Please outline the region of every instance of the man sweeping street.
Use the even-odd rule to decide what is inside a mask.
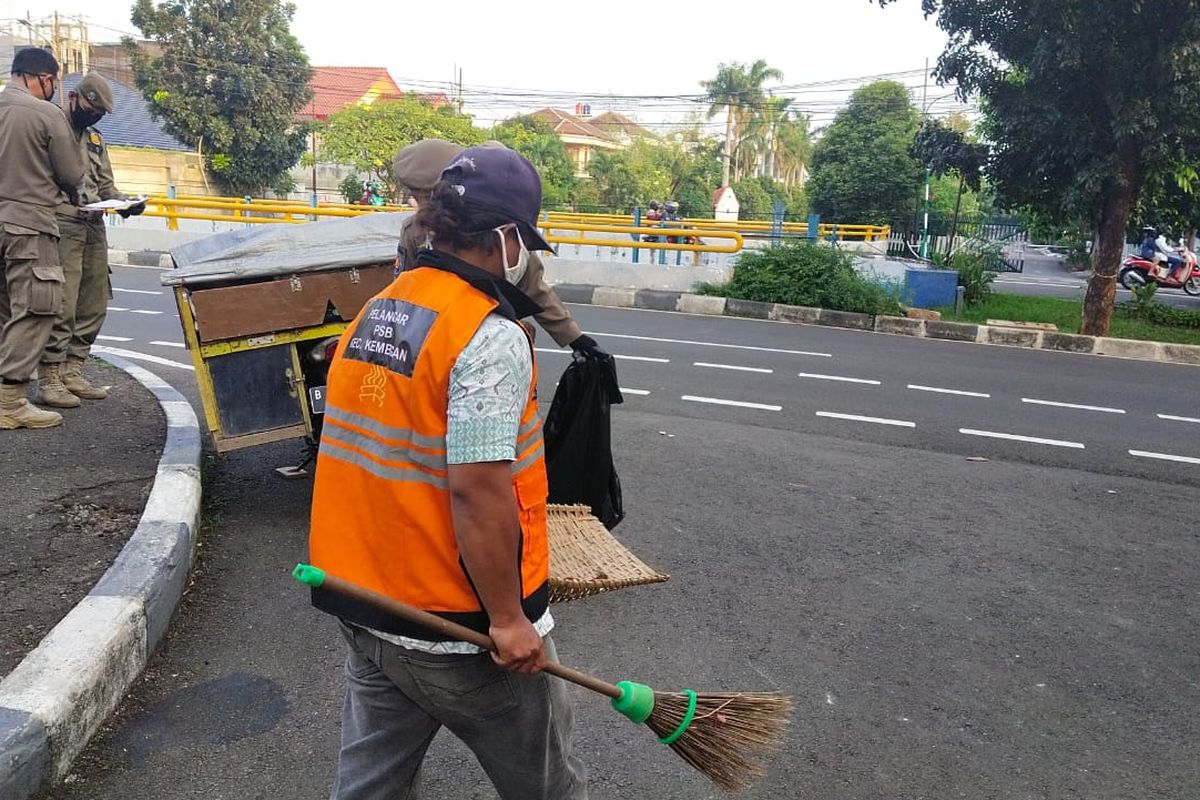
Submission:
[[[54,408],[76,408],[82,400],[100,400],[107,397],[107,389],[91,384],[82,374],[83,367],[106,318],[108,301],[111,295],[106,229],[102,212],[79,207],[99,201],[128,199],[116,186],[106,146],[100,134],[93,126],[114,109],[113,93],[107,81],[97,73],[89,73],[81,79],[75,90],[69,92],[69,122],[85,171],[77,206],[64,195],[56,210],[59,230],[58,252],[65,279],[64,302],[39,365],[38,402]],[[144,201],[119,212],[125,217],[140,214],[145,208]]]
[[[5,278],[0,285],[0,429],[47,428],[62,424],[62,415],[33,406],[27,399],[27,384],[37,366],[63,304],[64,276],[57,249],[59,230],[55,212],[62,192],[74,200],[85,170],[62,110],[52,105],[59,69],[58,61],[46,49],[26,48],[16,53],[11,66],[12,79],[0,95],[0,263]]]
[[[310,552],[312,564],[334,576],[490,635],[496,652],[453,641],[324,587],[312,589],[315,606],[340,618],[349,647],[340,751],[332,800],[379,800],[414,797],[422,761],[435,734],[444,725],[472,749],[503,800],[581,800],[587,797],[584,769],[572,752],[573,715],[563,683],[540,672],[548,660],[556,660],[548,601],[547,483],[531,339],[518,321],[540,309],[516,287],[529,265],[529,250],[549,249],[536,228],[542,185],[532,165],[510,149],[481,147],[465,150],[449,165],[419,211],[417,223],[430,233],[430,244],[388,288],[368,302],[342,337],[329,373],[325,420],[313,493]]]

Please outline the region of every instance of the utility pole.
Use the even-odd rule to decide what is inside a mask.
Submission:
[[[927,166],[924,193],[924,205],[922,238],[919,252],[922,259],[929,259],[929,226],[931,183],[931,171]],[[926,57],[923,91],[922,108],[922,118],[923,122],[927,120],[928,110],[927,94],[929,74],[929,61]]]

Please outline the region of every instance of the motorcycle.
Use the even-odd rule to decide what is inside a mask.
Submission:
[[[1193,296],[1200,296],[1200,266],[1198,266],[1196,255],[1181,244],[1180,251],[1183,263],[1179,266],[1174,267],[1151,260],[1136,254],[1126,258],[1118,275],[1120,286],[1131,290],[1136,287],[1155,282],[1160,288],[1182,289],[1186,293]]]

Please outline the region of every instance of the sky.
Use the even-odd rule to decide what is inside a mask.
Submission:
[[[459,0],[455,3],[387,0],[297,0],[293,29],[315,66],[386,66],[402,88],[447,91],[461,68],[466,110],[481,124],[550,104],[571,111],[577,102],[589,103],[594,114],[614,108],[652,127],[681,122],[687,114],[702,110],[699,81],[714,75],[721,62],[765,60],[785,73],[776,93],[793,98],[793,106],[811,115],[815,128],[827,123],[851,91],[871,75],[893,75],[911,88],[920,104],[926,59],[933,65],[947,36],[921,14],[919,0],[901,0],[881,10],[873,0],[745,0],[741,3],[713,2],[615,4],[528,0],[505,4],[489,0]],[[31,8],[34,17],[56,10],[61,14],[82,15],[89,24],[93,41],[114,40],[132,31],[127,0],[64,0]],[[950,90],[931,85],[927,96],[935,114],[958,108]],[[0,0],[0,18],[25,17],[29,0]]]

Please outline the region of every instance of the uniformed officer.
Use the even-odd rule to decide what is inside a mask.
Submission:
[[[12,79],[0,95],[0,263],[5,278],[0,284],[0,429],[44,428],[62,424],[62,415],[34,407],[26,398],[27,384],[41,357],[63,303],[64,279],[57,248],[59,232],[55,211],[62,193],[75,200],[84,172],[78,149],[61,109],[51,104],[60,67],[51,52],[40,48],[25,48],[16,53],[12,63]]]
[[[573,350],[586,354],[599,355],[603,353],[594,339],[584,334],[558,296],[545,280],[543,260],[535,253],[531,253],[527,270],[517,286],[543,309],[534,317],[560,347],[569,345]],[[462,152],[463,146],[439,139],[424,139],[401,149],[393,161],[393,174],[397,181],[411,192],[413,204],[419,207],[428,197],[446,165]],[[427,246],[428,233],[415,223],[416,215],[412,214],[402,222],[397,259],[397,271],[402,270],[413,264],[419,249]],[[484,147],[505,147],[501,142],[484,142]]]
[[[104,115],[114,111],[113,93],[107,81],[97,73],[89,73],[81,79],[75,90],[69,92],[69,122],[86,169],[77,206],[64,196],[57,210],[60,235],[58,250],[65,277],[65,294],[62,313],[56,321],[39,367],[38,402],[57,408],[78,408],[82,399],[99,400],[107,396],[107,389],[92,384],[82,375],[82,368],[105,321],[111,290],[106,231],[102,213],[78,207],[103,200],[128,199],[116,186],[107,149],[100,134],[94,127]],[[120,212],[125,217],[142,213],[145,207],[144,201]]]

